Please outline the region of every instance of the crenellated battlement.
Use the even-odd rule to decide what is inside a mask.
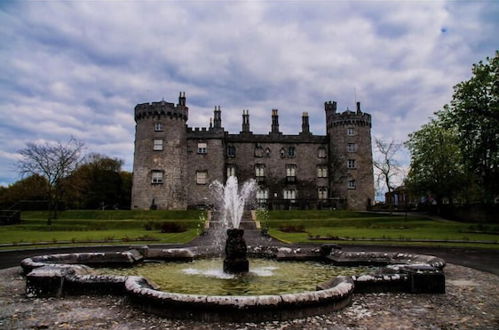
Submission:
[[[136,105],[135,110],[135,122],[144,118],[155,117],[167,117],[177,119],[188,120],[188,109],[185,105],[172,103],[164,101],[158,101],[160,102],[145,103]]]
[[[371,127],[371,115],[367,113],[361,113],[347,110],[342,113],[333,113],[328,123],[328,127],[345,126],[351,125],[358,126],[367,126]]]
[[[211,117],[204,127],[189,127],[185,92],[180,92],[178,102],[161,101],[136,105],[134,114],[136,123],[132,201],[132,209],[183,209],[194,207],[209,207],[210,183],[216,180],[222,182],[234,175],[242,182],[255,178],[261,187],[262,202],[277,209],[294,207],[300,203],[301,207],[346,207],[357,210],[366,210],[374,198],[371,135],[371,115],[362,111],[358,101],[354,110],[339,108],[336,101],[328,101],[324,103],[326,135],[316,135],[311,130],[309,112],[301,113],[301,131],[290,135],[280,131],[278,109],[271,110],[268,134],[256,134],[251,131],[249,110],[243,109],[241,131],[236,135],[224,130],[221,105],[215,105]]]

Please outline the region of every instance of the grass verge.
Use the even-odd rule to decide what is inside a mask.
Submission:
[[[499,243],[499,224],[481,224],[432,219],[424,216],[412,216],[406,217],[402,216],[350,211],[315,211],[272,211],[260,213],[259,218],[263,226],[268,228],[271,235],[280,240],[292,243],[317,243],[362,244],[393,245],[476,247],[492,249],[499,249],[499,244],[482,244],[471,241],[490,241]],[[411,242],[407,240],[457,240],[466,242]],[[330,238],[322,240],[315,238]],[[376,239],[383,239],[383,241],[376,241]]]
[[[34,244],[44,242],[52,242],[54,246],[63,246],[96,244],[95,241],[104,242],[108,244],[121,244],[132,243],[137,240],[141,240],[144,245],[148,242],[156,244],[167,243],[185,243],[195,238],[198,234],[202,224],[202,220],[205,215],[202,211],[109,211],[61,211],[59,218],[53,221],[51,226],[46,225],[47,212],[39,211],[22,213],[22,220],[20,224],[0,227],[0,244],[12,244],[13,246],[1,248],[6,249],[17,248],[21,249],[34,247],[34,245],[25,246],[21,243],[29,243]],[[164,224],[178,224],[182,232],[161,232],[161,229],[173,227]],[[55,244],[59,242],[69,242],[66,244]],[[51,245],[42,245],[46,247]]]

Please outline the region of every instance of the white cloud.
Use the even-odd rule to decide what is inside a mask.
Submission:
[[[364,110],[373,114],[373,134],[402,141],[434,112],[451,99],[453,85],[469,77],[471,64],[493,53],[497,44],[497,3],[470,3],[437,1],[415,2],[290,2],[285,4],[266,2],[14,2],[0,7],[0,76],[8,78],[0,81],[0,182],[10,182],[16,178],[8,164],[13,154],[27,142],[39,139],[65,141],[70,134],[85,141],[89,150],[123,158],[129,171],[132,165],[134,132],[133,109],[136,104],[164,99],[175,102],[179,91],[186,91],[190,108],[189,126],[207,126],[214,105],[222,105],[224,125],[230,132],[240,132],[241,109],[250,109],[252,131],[266,134],[270,129],[270,109],[279,107],[282,132],[296,134],[301,128],[301,111],[310,112],[312,132],[325,135],[323,101],[337,99],[340,109],[354,108],[354,88]]]

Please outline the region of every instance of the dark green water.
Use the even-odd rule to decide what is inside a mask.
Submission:
[[[102,268],[97,271],[101,274],[126,275],[136,275],[143,276],[153,281],[164,291],[188,294],[219,295],[253,295],[294,293],[306,291],[314,291],[317,284],[339,275],[351,275],[373,272],[373,267],[341,267],[315,262],[278,262],[274,260],[262,259],[250,259],[250,272],[246,274],[235,275],[222,273],[222,259],[202,259],[191,262],[151,263],[140,264],[132,268],[117,269],[113,268]]]

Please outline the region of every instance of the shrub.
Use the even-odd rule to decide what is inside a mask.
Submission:
[[[158,241],[159,239],[155,237],[147,235],[144,235],[136,237],[136,240],[139,241]]]
[[[306,232],[304,226],[302,225],[285,225],[287,226],[283,226],[279,227],[279,230],[283,232],[290,233],[304,233]]]
[[[165,222],[164,222],[160,224],[160,228],[159,228],[161,233],[177,233],[184,232],[187,230],[185,226],[177,223]]]
[[[152,221],[148,221],[148,222],[144,224],[144,229],[147,231],[151,231],[153,229],[154,223]]]

